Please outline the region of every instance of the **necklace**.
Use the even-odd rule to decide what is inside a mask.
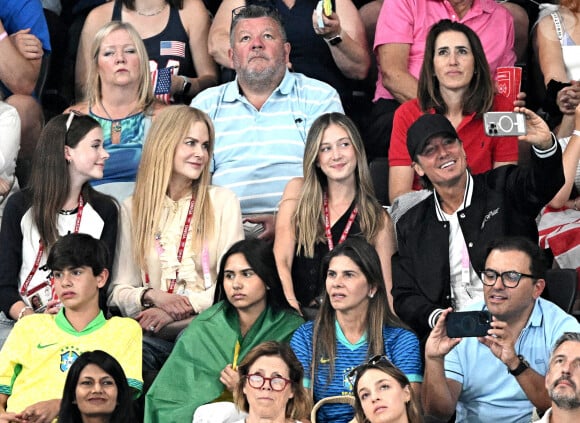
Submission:
[[[72,209],[61,209],[59,212],[60,215],[69,215],[76,214],[78,210],[78,207],[76,207]]]
[[[166,1],[162,6],[156,9],[150,10],[140,10],[136,9],[136,11],[139,15],[147,17],[155,16],[159,14],[166,8],[167,4]]]
[[[111,122],[112,122],[111,127],[112,132],[116,133],[120,133],[122,129],[122,125],[121,121],[125,119],[132,114],[135,109],[131,109],[131,111],[124,117],[120,119],[114,120],[106,109],[103,102],[101,101],[100,103],[103,110]]]

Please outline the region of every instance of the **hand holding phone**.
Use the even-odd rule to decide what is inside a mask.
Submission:
[[[318,28],[324,28],[325,26],[323,16],[330,17],[334,10],[334,5],[332,0],[319,0],[316,8],[317,22]]]
[[[491,314],[487,311],[468,311],[464,312],[452,312],[447,315],[446,320],[447,337],[451,338],[476,337],[482,337],[487,335],[488,331],[491,327]]]

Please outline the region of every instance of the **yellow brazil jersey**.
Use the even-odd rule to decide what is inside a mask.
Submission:
[[[16,323],[0,352],[0,393],[8,395],[7,412],[21,412],[29,405],[42,401],[61,398],[68,370],[77,357],[84,352],[99,349],[107,352],[117,359],[123,368],[130,386],[140,392],[142,388],[142,331],[137,322],[129,318],[114,317],[106,321],[102,312],[79,333],[72,327],[64,315],[63,309],[57,315],[39,314],[27,316]]]

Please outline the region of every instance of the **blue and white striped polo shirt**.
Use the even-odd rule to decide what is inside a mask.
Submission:
[[[208,113],[215,126],[216,138],[215,148],[211,169],[213,175],[212,184],[227,187],[235,192],[240,201],[243,214],[270,213],[276,211],[286,183],[294,177],[302,176],[302,166],[304,149],[307,133],[312,123],[319,115],[329,112],[343,112],[338,93],[327,84],[300,74],[287,71],[278,87],[270,96],[259,111],[240,93],[237,80],[203,91],[192,100],[191,105]]]

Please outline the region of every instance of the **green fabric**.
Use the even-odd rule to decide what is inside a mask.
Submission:
[[[224,389],[224,385],[219,381],[220,373],[226,365],[232,363],[236,341],[240,341],[239,363],[252,348],[265,341],[270,340],[288,342],[295,330],[305,321],[295,313],[283,311],[276,314],[268,307],[262,313],[243,339],[240,332],[237,311],[220,301],[193,320],[178,340],[171,354],[146,395],[145,423],[182,423],[191,422],[194,412],[199,406],[210,402],[219,397]]]
[[[101,328],[106,324],[106,320],[102,311],[81,331],[77,331],[69,322],[66,317],[65,307],[62,307],[57,314],[55,318],[55,322],[58,327],[67,333],[76,336],[81,336],[89,334]]]

